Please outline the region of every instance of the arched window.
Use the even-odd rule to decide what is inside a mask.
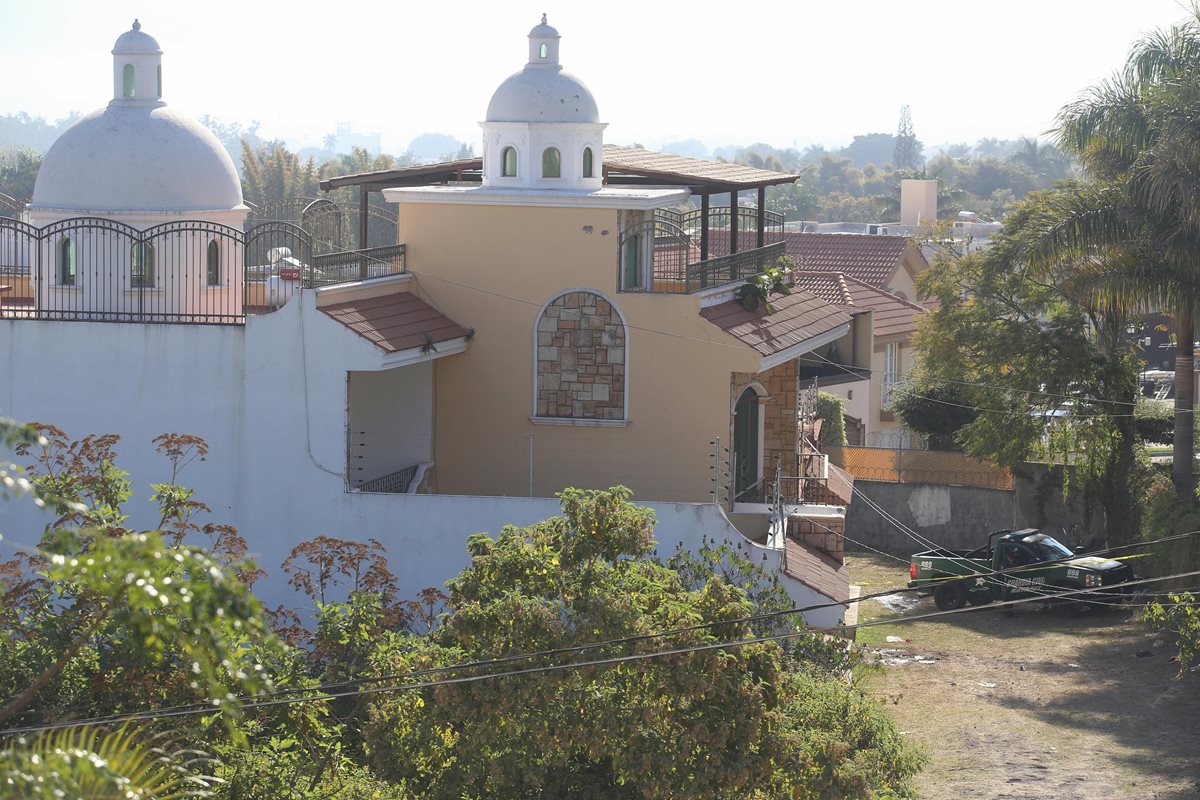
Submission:
[[[134,245],[132,253],[131,276],[131,286],[135,288],[151,288],[155,286],[154,252],[152,246],[143,242]]]
[[[561,178],[561,155],[559,149],[552,147],[548,147],[543,151],[542,178]]]
[[[75,286],[77,274],[76,261],[76,251],[74,242],[69,238],[64,238],[61,243],[59,265],[58,284],[62,286]]]
[[[135,67],[131,64],[125,64],[123,70],[123,96],[126,98],[135,98]]]
[[[161,64],[157,66],[156,74],[157,86],[157,97],[160,98],[162,97],[162,69]]]
[[[221,285],[220,249],[217,240],[212,240],[207,247],[206,260],[206,282],[208,286],[217,286]]]
[[[544,307],[536,326],[535,417],[622,422],[626,420],[626,329],[619,311],[603,296],[591,291],[572,291],[556,297]]]
[[[544,59],[548,57],[548,45],[545,43],[541,43],[539,51],[539,58]]]
[[[593,152],[590,147],[586,147],[583,152],[582,159],[582,177],[587,178],[593,177]]]
[[[514,147],[508,146],[503,149],[501,158],[502,162],[502,177],[517,177],[517,153]]]

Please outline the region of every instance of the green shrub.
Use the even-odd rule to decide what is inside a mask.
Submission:
[[[822,450],[828,447],[843,447],[847,445],[844,415],[844,402],[841,397],[825,392],[818,392],[815,407],[816,416],[823,421],[818,443]]]

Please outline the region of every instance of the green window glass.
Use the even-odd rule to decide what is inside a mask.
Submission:
[[[517,154],[514,147],[509,146],[504,148],[502,152],[502,177],[517,177]]]
[[[206,280],[208,286],[219,286],[221,282],[220,255],[220,249],[218,244],[215,240],[210,242],[207,248],[206,269]]]
[[[135,67],[131,64],[125,64],[123,70],[123,96],[126,98],[135,98]]]
[[[636,235],[631,235],[625,241],[622,254],[623,268],[623,290],[641,288],[639,263],[640,237]]]
[[[539,57],[543,59],[547,58],[548,54],[548,45],[544,43],[540,44]]]
[[[582,177],[587,178],[593,177],[593,150],[589,147],[584,149],[582,160]]]
[[[561,178],[561,157],[560,152],[557,148],[551,147],[544,150],[543,155],[542,174],[543,178]]]
[[[58,283],[63,286],[74,286],[76,282],[76,254],[74,242],[68,238],[64,238],[61,244]]]
[[[131,278],[131,286],[135,288],[153,288],[155,284],[154,250],[148,243],[138,243],[133,247]]]

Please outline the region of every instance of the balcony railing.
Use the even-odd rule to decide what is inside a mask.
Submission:
[[[719,257],[688,265],[687,272],[687,292],[694,292],[699,290],[732,282],[741,281],[762,273],[786,253],[786,243],[780,242],[762,247]]]
[[[303,227],[284,221],[262,221],[243,230],[205,221],[189,220],[168,223],[141,230],[105,218],[72,218],[38,228],[16,219],[0,218],[0,316],[36,319],[189,324],[242,324],[248,314],[268,313],[284,305],[300,289],[402,273],[406,269],[404,244],[314,255],[314,236]]]
[[[407,493],[412,482],[415,477],[420,465],[414,465],[375,479],[363,482],[357,487],[357,491],[372,493]]]
[[[700,210],[681,214],[667,210],[658,210],[653,218],[623,232],[620,250],[620,287],[623,292],[689,293],[746,279],[762,273],[786,254],[782,215],[764,211],[762,232],[756,229],[758,211],[744,208],[738,212],[739,225],[736,248],[732,246],[730,210],[712,209],[708,217],[709,225],[705,231]],[[708,248],[708,258],[703,258],[705,242]]]
[[[331,253],[314,257],[310,283],[314,286],[322,286],[374,278],[406,272],[406,255],[404,243],[389,246]]]

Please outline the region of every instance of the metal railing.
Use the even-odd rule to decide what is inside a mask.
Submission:
[[[406,272],[406,249],[404,243],[389,246],[338,252],[315,256],[313,260],[312,285],[329,285],[379,277]]]
[[[298,290],[405,271],[404,245],[313,255],[313,234],[299,225],[282,221],[262,221],[244,230],[202,220],[182,220],[140,230],[107,218],[89,217],[67,219],[39,228],[16,219],[0,217],[0,316],[52,320],[202,324],[242,324],[247,314],[271,312],[285,304]]]
[[[409,488],[417,473],[419,465],[414,465],[378,478],[363,482],[356,489],[362,492],[385,493],[408,493]]]
[[[717,285],[744,280],[760,274],[773,265],[786,253],[786,243],[780,242],[763,247],[720,257],[688,265],[686,286],[689,293]]]
[[[733,251],[730,225],[731,211],[728,207],[711,209],[709,214],[708,259],[702,259],[702,211],[695,210],[682,213],[663,209],[657,210],[652,218],[623,232],[619,249],[620,288],[624,292],[690,293],[714,286],[747,279],[761,273],[786,254],[782,215],[772,212],[764,212],[763,247],[758,247],[757,209],[740,209],[737,216],[740,226],[737,239],[738,247]]]

